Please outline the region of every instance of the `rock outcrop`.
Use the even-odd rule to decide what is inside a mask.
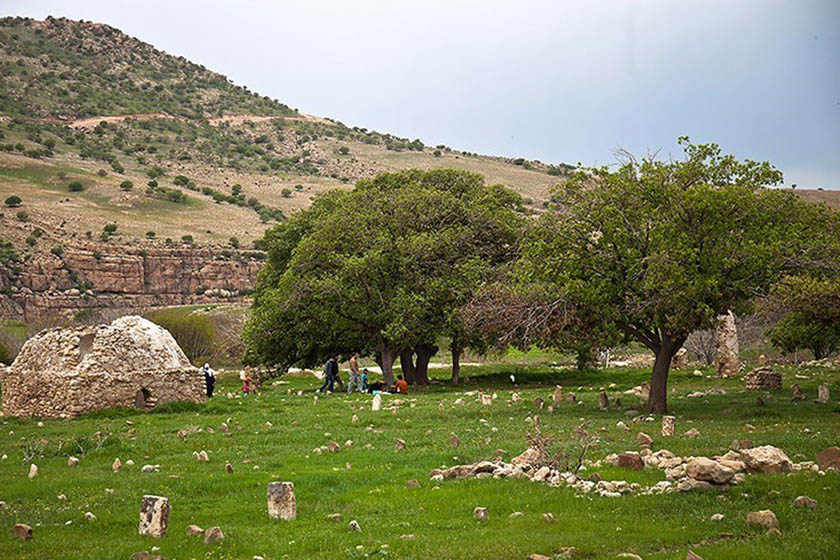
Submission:
[[[61,254],[38,254],[20,264],[15,271],[0,266],[0,317],[27,320],[58,313],[72,313],[81,309],[98,308],[133,309],[230,300],[251,293],[264,256],[257,252],[188,247],[128,246],[87,244],[75,246],[64,245]]]

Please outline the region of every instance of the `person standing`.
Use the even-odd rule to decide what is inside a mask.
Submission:
[[[326,364],[324,370],[324,382],[317,392],[323,392],[324,388],[330,392],[334,392],[334,386],[336,379],[338,376],[338,368],[337,355],[333,355]]]
[[[204,376],[206,387],[206,394],[208,398],[212,398],[214,390],[215,382],[215,373],[209,365],[209,363],[205,363],[202,368],[202,372]]]
[[[357,351],[352,356],[349,362],[350,374],[347,387],[347,392],[348,394],[352,392],[354,388],[361,392],[363,391],[363,388],[358,367],[358,361],[359,355]]]

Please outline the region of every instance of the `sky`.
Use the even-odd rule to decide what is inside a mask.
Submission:
[[[350,126],[358,126],[478,153],[589,165],[613,164],[618,147],[640,155],[656,150],[664,157],[680,157],[677,137],[687,135],[695,142],[714,142],[738,157],[771,162],[784,172],[785,184],[808,188],[840,188],[840,0],[678,0],[499,1],[493,0],[317,0],[295,1],[245,0],[121,0],[4,0],[0,14],[43,18],[49,15],[107,23],[174,55],[180,55],[304,112],[335,118]]]

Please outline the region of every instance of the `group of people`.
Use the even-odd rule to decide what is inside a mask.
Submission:
[[[359,353],[354,353],[349,361],[349,377],[346,389],[348,394],[354,391],[373,393],[379,392],[387,392],[390,388],[382,382],[369,383],[369,372],[366,367],[360,371],[358,365]],[[326,391],[335,393],[336,385],[339,391],[345,390],[339,371],[338,360],[338,355],[333,355],[327,362],[324,368],[324,382],[316,392]],[[394,392],[408,394],[408,385],[400,374],[394,388]]]

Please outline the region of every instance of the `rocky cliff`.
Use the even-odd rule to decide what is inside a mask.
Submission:
[[[136,309],[162,306],[225,301],[240,298],[252,292],[262,260],[262,254],[254,251],[237,251],[187,247],[139,247],[91,244],[63,245],[61,253],[33,254],[13,267],[0,267],[0,317],[28,320],[55,313],[68,313],[91,308],[113,308]]]

